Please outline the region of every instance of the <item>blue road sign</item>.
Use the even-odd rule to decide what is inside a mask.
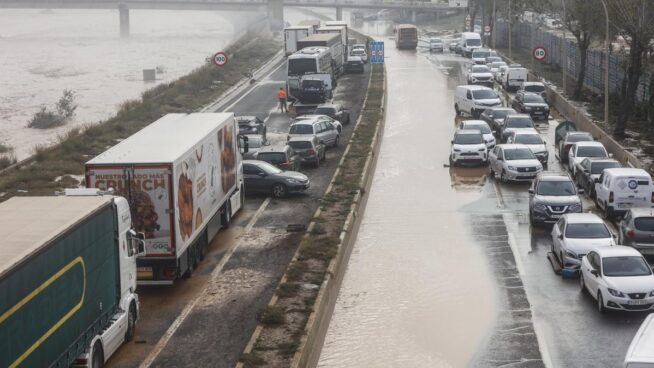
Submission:
[[[370,48],[371,52],[370,61],[373,64],[380,64],[384,63],[384,42],[382,41],[372,41],[370,44]]]

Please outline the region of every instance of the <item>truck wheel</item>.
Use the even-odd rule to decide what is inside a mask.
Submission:
[[[93,350],[91,360],[91,367],[89,368],[102,368],[104,364],[104,359],[101,345],[102,344],[98,341],[97,340],[93,347]]]
[[[129,342],[130,341],[134,338],[135,334],[136,314],[136,309],[134,304],[133,301],[130,305],[128,315],[128,322],[127,329],[125,335],[125,342]]]
[[[223,228],[228,228],[231,221],[231,205],[229,201],[229,200],[225,203],[224,207],[225,206],[223,213],[221,217],[221,224]]]
[[[272,196],[275,198],[282,198],[286,196],[286,192],[287,192],[285,185],[280,183],[277,183],[273,185],[272,190]]]
[[[455,104],[454,108],[455,107],[456,116],[460,116],[461,114],[461,113],[459,109],[458,104]]]

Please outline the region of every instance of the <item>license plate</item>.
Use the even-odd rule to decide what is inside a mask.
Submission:
[[[137,267],[137,279],[142,279],[140,280],[147,279],[153,279],[153,274],[152,267]]]
[[[551,217],[553,219],[557,219],[561,217],[561,215],[559,214],[552,214]]]
[[[629,300],[628,303],[630,305],[639,305],[650,304],[645,300]]]
[[[618,208],[629,208],[633,205],[630,203],[620,203],[619,205],[618,203]]]

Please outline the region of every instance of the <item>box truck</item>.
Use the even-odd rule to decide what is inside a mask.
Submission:
[[[87,188],[111,189],[128,199],[132,212],[135,229],[145,235],[146,254],[137,259],[139,284],[159,285],[170,284],[183,275],[190,276],[200,260],[204,258],[209,243],[220,228],[228,226],[231,218],[241,207],[244,197],[240,149],[241,137],[237,138],[238,128],[233,113],[194,113],[190,114],[168,114],[87,162],[85,170]]]
[[[340,34],[341,38],[342,52],[341,50],[342,59],[341,64],[345,64],[347,61],[348,47],[347,30],[347,26],[324,26],[317,29],[315,32],[319,34],[332,33]]]
[[[327,47],[330,51],[333,62],[334,75],[337,77],[342,74],[344,66],[343,59],[343,54],[344,50],[341,38],[339,34],[329,33],[324,33],[320,34],[314,34],[308,37],[302,39],[297,42],[298,51],[309,47]]]
[[[311,19],[307,20],[304,20],[298,23],[298,26],[310,26],[312,29],[312,33],[316,33],[315,32],[321,25],[321,21],[316,19]]]
[[[309,26],[294,26],[292,27],[288,27],[284,29],[284,43],[285,55],[287,56],[301,49],[297,47],[297,42],[300,40],[313,34],[313,27]]]
[[[139,314],[139,301],[136,292],[136,258],[143,250],[143,238],[132,229],[130,211],[127,200],[123,198],[84,189],[70,191],[64,196],[42,197],[13,197],[0,205],[0,333],[0,367],[63,367],[78,366],[98,368],[125,342],[133,338]]]

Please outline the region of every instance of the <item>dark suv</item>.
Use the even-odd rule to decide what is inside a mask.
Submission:
[[[512,103],[513,108],[520,113],[528,114],[534,119],[538,118],[546,120],[549,118],[550,108],[541,95],[534,93],[522,91],[518,91]]]
[[[262,148],[255,154],[255,159],[267,162],[272,164],[283,170],[296,171],[300,170],[301,158],[288,144],[284,146],[271,146]]]
[[[344,125],[350,124],[350,115],[348,109],[344,108],[341,104],[320,104],[316,109],[314,113],[316,115],[326,115],[330,117],[335,120],[337,120]]]
[[[529,192],[530,197],[529,204],[529,215],[530,221],[533,226],[546,223],[556,223],[563,214],[572,213],[581,213],[583,209],[581,199],[579,195],[583,193],[583,189],[577,189],[575,184],[568,174],[541,173],[533,182]]]

